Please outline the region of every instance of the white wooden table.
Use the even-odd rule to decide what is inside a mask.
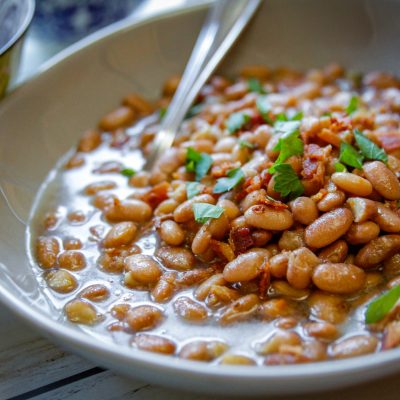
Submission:
[[[0,305],[0,400],[23,400],[27,399],[42,400],[123,400],[127,399],[146,400],[156,400],[160,399],[175,400],[212,400],[214,397],[185,393],[161,388],[131,379],[122,378],[87,361],[67,352],[52,344],[12,315],[12,313]],[[377,400],[396,400],[400,399],[399,387],[400,375],[352,388],[324,394],[285,397],[286,400]],[[33,73],[36,68],[58,48],[47,49],[39,48],[38,44],[31,41],[25,49],[25,59],[29,59],[29,64],[25,62],[22,66],[22,71],[19,81],[23,80]],[[149,14],[156,9],[176,7],[188,2],[193,2],[202,0],[149,0],[141,11],[144,15]]]

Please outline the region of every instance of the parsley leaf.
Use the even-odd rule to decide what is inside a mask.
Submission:
[[[300,111],[296,113],[291,117],[288,119],[291,121],[300,121],[302,120],[304,116],[302,111]]]
[[[304,193],[304,188],[300,180],[291,165],[287,164],[280,164],[275,166],[276,173],[274,176],[275,183],[274,190],[280,193],[284,198],[290,195],[291,199],[297,197]]]
[[[373,301],[369,304],[365,314],[365,323],[370,324],[375,323],[383,319],[393,308],[397,302],[400,298],[400,286],[395,286],[387,292],[382,295]]]
[[[363,155],[358,152],[354,147],[349,144],[345,142],[342,142],[340,148],[340,153],[339,160],[343,163],[349,166],[360,169],[362,168],[363,159],[364,159]]]
[[[194,214],[195,220],[200,223],[204,223],[203,224],[212,218],[215,219],[220,217],[224,211],[225,210],[221,207],[214,205],[206,203],[196,203],[192,205],[192,206]]]
[[[186,182],[186,189],[187,199],[191,199],[192,198],[200,193],[202,189],[202,185],[200,183],[196,182]]]
[[[124,176],[125,176],[129,178],[135,175],[136,173],[136,171],[131,168],[125,168],[120,171],[120,173]]]
[[[270,111],[270,105],[267,100],[267,96],[258,96],[257,100],[256,101],[256,106],[260,114],[266,123],[273,125],[273,121],[270,117],[269,115]]]
[[[213,190],[213,193],[221,193],[226,192],[232,189],[236,186],[243,180],[245,176],[241,168],[236,168],[231,170],[227,173],[227,177],[222,178],[218,179],[216,184]]]
[[[337,172],[346,172],[347,170],[346,166],[339,162],[338,162],[334,164],[335,170]]]
[[[280,122],[285,122],[289,121],[289,120],[285,113],[280,113],[276,115],[275,119],[275,123]]]
[[[375,160],[379,160],[387,163],[388,157],[385,151],[370,140],[366,137],[356,128],[353,133],[357,144],[361,152],[365,158]]]
[[[275,132],[281,133],[282,135],[273,150],[280,152],[278,157],[274,164],[269,168],[269,173],[274,173],[277,165],[282,164],[285,160],[294,155],[299,155],[303,154],[304,146],[303,141],[299,137],[300,134],[299,129],[300,124],[299,121],[291,121],[287,122],[279,122],[275,127]]]
[[[245,148],[254,149],[255,145],[246,140],[239,140],[239,146],[241,149]]]
[[[189,172],[195,172],[196,180],[199,180],[206,175],[210,168],[213,162],[212,157],[206,153],[200,153],[193,149],[190,146],[187,150],[186,161],[186,170]]]
[[[346,108],[346,112],[349,116],[350,115],[355,112],[358,108],[359,104],[359,98],[356,96],[352,96],[349,102],[347,107]]]
[[[258,79],[254,78],[250,78],[247,82],[249,91],[258,93],[262,94],[266,94],[266,92],[261,83]]]
[[[247,123],[250,121],[251,117],[247,114],[243,112],[235,112],[230,115],[227,122],[227,127],[230,134],[234,133],[240,129]]]

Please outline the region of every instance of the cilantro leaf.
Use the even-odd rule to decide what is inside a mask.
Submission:
[[[269,115],[270,111],[270,105],[267,100],[267,96],[258,96],[257,100],[256,101],[256,106],[260,114],[266,123],[273,125],[273,121],[270,117]]]
[[[204,223],[211,219],[215,219],[220,217],[224,211],[225,210],[221,207],[214,205],[206,203],[196,203],[192,205],[192,206],[194,214],[195,220],[200,223]]]
[[[400,298],[400,286],[395,286],[385,293],[370,303],[367,308],[365,315],[365,323],[370,324],[375,323],[383,319],[393,308],[397,302]]]
[[[359,98],[356,96],[352,96],[349,102],[347,107],[346,108],[346,112],[349,116],[350,115],[355,112],[358,108],[359,104]]]
[[[361,152],[365,158],[375,160],[379,160],[387,163],[388,157],[385,151],[370,140],[366,137],[356,128],[353,133],[357,144]]]
[[[227,177],[222,178],[218,179],[216,184],[213,190],[213,193],[221,193],[226,192],[232,189],[236,186],[243,180],[245,176],[241,168],[236,168],[231,170],[227,173]]]
[[[345,142],[342,142],[340,148],[340,153],[339,160],[343,163],[349,166],[356,168],[361,169],[363,164],[362,164],[364,159],[363,155],[358,152],[354,147],[349,144]]]
[[[205,153],[200,153],[193,149],[190,146],[187,150],[186,161],[186,170],[189,172],[195,172],[196,180],[199,180],[206,175],[210,168],[213,162],[212,158],[209,154]]]
[[[124,176],[125,176],[129,178],[135,175],[136,173],[136,171],[131,168],[125,168],[120,171],[120,173]]]
[[[338,162],[334,164],[335,170],[337,172],[346,172],[347,170],[347,168],[342,163]]]
[[[300,123],[297,121],[292,121],[288,122],[280,122],[275,128],[275,132],[281,133],[281,136],[277,144],[274,148],[274,151],[280,151],[278,158],[270,168],[269,171],[270,173],[274,173],[277,165],[282,164],[285,160],[294,155],[299,155],[303,154],[304,148],[303,141],[299,137],[300,133],[299,129]]]
[[[246,140],[239,140],[239,146],[241,149],[245,148],[254,149],[255,145]]]
[[[230,115],[227,122],[227,127],[230,134],[234,133],[240,129],[247,123],[250,121],[251,117],[247,114],[243,112],[235,112]]]
[[[248,86],[248,90],[251,92],[254,92],[262,94],[266,94],[266,92],[261,83],[258,79],[254,78],[250,78],[247,82]]]
[[[187,199],[191,199],[192,198],[200,193],[202,189],[202,185],[200,183],[196,182],[186,182],[186,189]]]
[[[304,193],[304,188],[300,180],[291,165],[287,164],[280,164],[275,166],[276,173],[274,176],[275,183],[274,190],[280,193],[284,198],[290,195],[291,199],[297,197]]]

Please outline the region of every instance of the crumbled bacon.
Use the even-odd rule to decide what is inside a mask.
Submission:
[[[267,187],[270,180],[271,180],[272,176],[268,171],[268,169],[264,169],[261,173],[252,177],[250,177],[246,178],[242,186],[242,190],[237,194],[236,199],[238,201],[242,200],[248,194],[263,187]]]
[[[168,192],[170,185],[168,182],[163,182],[156,185],[143,194],[139,196],[139,198],[149,204],[153,209],[157,207],[160,203],[168,198]]]
[[[261,299],[265,299],[267,295],[267,291],[270,285],[271,279],[270,269],[268,261],[266,261],[263,266],[262,272],[261,273],[261,277],[259,281],[259,295]]]
[[[233,249],[236,255],[240,254],[246,251],[246,250],[254,245],[254,242],[251,236],[251,230],[246,227],[240,227],[236,228],[231,228],[229,235],[229,244]]]
[[[287,209],[289,206],[286,204],[269,196],[262,198],[262,203],[272,207],[277,210]]]

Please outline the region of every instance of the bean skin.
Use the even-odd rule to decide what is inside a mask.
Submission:
[[[99,125],[100,128],[105,131],[114,131],[119,128],[128,125],[134,121],[135,117],[135,112],[131,108],[126,106],[122,106],[115,110],[114,110],[107,114],[100,120]]]
[[[394,277],[400,275],[400,253],[396,253],[398,254],[395,254],[391,257],[384,261],[384,269],[383,271],[386,277]]]
[[[372,240],[361,248],[357,254],[355,260],[355,264],[360,267],[364,269],[374,268],[381,263],[392,256],[400,250],[400,235],[384,235]]]
[[[286,276],[288,265],[289,257],[289,253],[287,252],[283,252],[274,256],[269,260],[270,270],[271,275],[277,278],[282,278]]]
[[[366,278],[364,271],[356,266],[351,264],[337,263],[324,263],[326,264],[321,264],[315,268],[312,277],[313,282],[319,289],[324,290],[330,293],[339,294],[350,294],[358,291],[363,288]]]
[[[176,344],[171,340],[161,336],[150,334],[142,333],[135,336],[135,340],[134,341],[138,349],[157,353],[166,354],[174,354],[176,349]]]
[[[315,221],[318,217],[318,211],[317,207],[315,203],[311,198],[307,197],[298,197],[290,203],[290,207],[293,215],[294,220],[299,222],[305,225],[308,225]]]
[[[347,233],[345,237],[348,243],[355,245],[360,244],[364,244],[369,242],[379,236],[380,230],[379,226],[375,223],[371,221],[367,221],[362,223],[353,223]]]
[[[78,144],[77,150],[80,152],[90,152],[97,148],[101,143],[101,134],[98,132],[94,130],[87,130],[82,136]]]
[[[300,345],[302,341],[300,336],[294,332],[282,331],[278,331],[272,335],[264,342],[258,344],[257,349],[257,353],[263,355],[274,353],[279,353],[284,346],[295,346]]]
[[[322,340],[331,341],[337,338],[339,334],[337,327],[333,324],[328,322],[308,322],[303,326],[308,335]]]
[[[57,262],[57,257],[60,250],[59,242],[56,238],[52,237],[38,237],[36,244],[36,253],[39,264],[42,268],[51,268],[55,266]]]
[[[305,229],[305,241],[308,246],[316,248],[322,248],[332,243],[345,234],[350,227],[353,221],[353,215],[350,210],[343,208],[338,208],[321,216]]]
[[[124,278],[124,282],[128,287],[135,288],[141,285],[152,285],[157,283],[160,277],[162,272],[160,267],[156,261],[152,257],[148,255],[137,254],[126,257],[124,261],[126,271]]]
[[[292,252],[289,256],[288,266],[287,273],[287,279],[291,286],[297,289],[305,289],[310,285],[311,281],[311,277],[314,269],[320,262],[318,258],[312,251],[305,247],[302,247]]]
[[[320,200],[317,205],[318,209],[319,210],[323,212],[328,212],[338,207],[342,206],[345,201],[346,197],[343,191],[337,190],[337,191],[329,193]]]
[[[368,180],[361,177],[355,174],[346,172],[337,172],[332,174],[331,178],[334,183],[341,189],[347,192],[357,196],[364,197],[369,196],[372,192],[372,185]]]
[[[268,230],[276,230],[280,231],[288,229],[292,226],[293,222],[293,218],[291,213],[288,209],[279,210],[260,204],[262,205],[255,205],[249,208],[244,214],[245,218],[247,224],[254,227],[263,229]]]
[[[236,322],[246,320],[254,316],[257,310],[259,303],[259,299],[257,295],[253,294],[249,294],[242,297],[235,301],[227,307],[221,315],[219,321],[221,325],[225,325]]]
[[[348,246],[345,240],[338,240],[320,251],[319,256],[320,259],[326,261],[337,263],[343,262],[346,258],[348,253]]]
[[[192,253],[188,249],[180,247],[170,247],[166,246],[161,248],[157,251],[157,255],[162,261],[164,265],[168,268],[174,269],[180,271],[190,270],[194,267],[195,263],[195,259]]]
[[[67,271],[59,269],[55,270],[49,272],[46,276],[46,281],[50,288],[59,293],[69,293],[76,289],[77,285],[77,282],[73,275]]]
[[[175,311],[178,316],[185,320],[193,322],[201,322],[206,320],[208,316],[205,307],[186,296],[182,296],[175,300],[173,305]]]
[[[365,222],[376,214],[377,208],[377,204],[375,201],[368,199],[357,197],[352,197],[347,200],[347,204],[350,208],[353,214],[354,218],[354,222],[358,223]]]
[[[373,219],[379,226],[381,230],[390,233],[396,233],[400,232],[400,216],[394,211],[388,207],[378,203],[377,207],[377,211]]]
[[[185,238],[185,234],[182,228],[174,221],[170,220],[166,220],[161,223],[160,230],[160,235],[161,239],[165,241],[167,244],[172,245],[179,245],[183,243]]]
[[[242,254],[226,265],[223,272],[223,278],[228,282],[234,282],[247,281],[251,280],[255,278],[261,273],[266,257],[262,253],[254,251],[250,251],[250,252]]]
[[[332,357],[336,359],[340,359],[352,357],[372,353],[376,350],[378,343],[377,338],[373,336],[364,334],[366,335],[356,335],[342,340],[338,342],[333,344],[330,350]]]
[[[315,291],[308,299],[308,303],[312,315],[319,319],[335,324],[343,323],[348,317],[349,308],[346,302],[339,295],[330,294],[320,291]]]
[[[93,325],[100,321],[100,316],[97,312],[94,306],[87,302],[79,299],[75,299],[66,304],[64,309],[67,317],[70,322],[87,325]]]
[[[112,222],[121,222],[125,221],[140,222],[145,222],[151,218],[152,214],[152,209],[148,204],[143,201],[136,199],[128,199],[123,201],[115,200],[112,205],[108,206],[104,209],[104,214],[107,219]]]
[[[110,248],[111,247],[118,247],[130,244],[133,240],[136,234],[137,228],[135,224],[129,221],[123,222],[117,224],[113,226],[106,236],[103,243],[104,247]]]
[[[395,175],[383,162],[379,161],[374,161],[363,164],[363,170],[366,177],[371,183],[375,190],[380,194],[386,199],[391,200],[400,200],[400,183]]]
[[[193,360],[197,361],[208,362],[218,357],[225,352],[229,348],[226,344],[220,341],[203,341],[198,340],[187,343],[183,346],[179,353],[179,357],[185,359]]]
[[[129,326],[134,332],[152,329],[161,323],[163,318],[163,314],[161,310],[153,306],[147,305],[143,305],[131,309],[128,311],[126,319]]]

